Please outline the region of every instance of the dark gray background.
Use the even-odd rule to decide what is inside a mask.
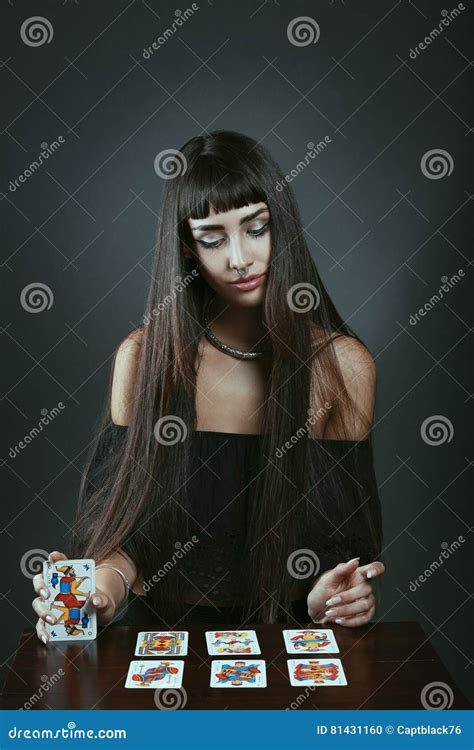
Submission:
[[[169,2],[21,2],[2,3],[2,227],[3,364],[2,369],[2,535],[2,663],[10,663],[21,629],[37,621],[31,607],[33,590],[19,563],[32,550],[60,549],[71,522],[84,456],[102,405],[112,354],[126,333],[142,319],[163,182],[153,170],[154,158],[164,148],[176,148],[201,131],[228,128],[247,133],[266,145],[287,173],[305,156],[308,142],[330,137],[332,142],[293,182],[312,254],[339,311],[365,342],[378,363],[378,390],[374,435],[377,473],[384,512],[386,570],[378,619],[419,621],[455,680],[472,697],[471,529],[469,463],[473,427],[468,415],[470,393],[467,367],[470,302],[467,221],[472,188],[468,179],[469,7],[414,61],[408,52],[439,23],[441,11],[453,7],[429,0],[360,2],[201,1],[199,10],[147,61],[141,52],[171,25],[177,7]],[[28,47],[20,38],[21,23],[31,15],[47,16],[55,32],[50,44]],[[20,302],[22,289],[33,281],[47,284],[55,298],[50,309],[36,315],[25,311]],[[318,43],[300,47],[290,44],[286,31],[290,20],[310,15],[321,28]],[[14,193],[8,186],[39,153],[42,144],[62,135],[66,143]],[[447,150],[455,166],[450,176],[429,180],[419,167],[422,156],[433,148]],[[467,541],[414,594],[408,587],[440,554],[442,542],[451,544],[461,533]],[[419,432],[424,419],[435,416],[451,421],[452,440],[429,446]],[[13,460],[8,453],[60,400],[66,406],[60,415]],[[464,278],[413,327],[408,320],[459,268]]]

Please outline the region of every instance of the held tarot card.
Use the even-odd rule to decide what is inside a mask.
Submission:
[[[94,610],[90,611],[85,605],[91,594],[95,592],[95,561],[91,559],[81,559],[77,560],[62,560],[55,562],[44,561],[43,566],[43,576],[50,595],[46,602],[52,615],[57,619],[53,625],[45,622],[46,630],[51,641],[71,641],[92,640],[96,638],[97,632],[96,614]]]

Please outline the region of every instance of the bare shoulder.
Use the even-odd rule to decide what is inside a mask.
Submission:
[[[111,398],[111,414],[113,422],[119,425],[128,425],[130,421],[131,408],[134,395],[137,371],[143,336],[143,328],[137,328],[132,331],[120,344],[116,352],[113,371]]]
[[[351,336],[341,334],[336,331],[329,333],[317,325],[313,325],[311,330],[312,336],[312,343],[315,350],[326,347],[330,341],[334,351],[340,368],[344,378],[353,376],[357,373],[361,374],[365,372],[366,377],[375,377],[376,371],[375,363],[368,349],[357,339]]]
[[[363,343],[351,336],[341,335],[334,338],[332,342],[338,365],[344,382],[344,386],[355,411],[347,410],[347,405],[342,398],[340,404],[335,403],[334,417],[327,422],[325,437],[335,437],[337,433],[337,428],[341,421],[345,424],[349,439],[362,440],[368,436],[372,425],[375,407],[376,387],[376,364],[370,352]]]
[[[376,365],[374,359],[365,345],[356,339],[350,336],[338,336],[332,340],[338,363],[345,381],[352,381],[368,385],[376,379]]]

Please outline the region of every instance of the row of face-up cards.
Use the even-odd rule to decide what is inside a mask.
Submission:
[[[212,661],[210,687],[267,687],[265,660],[252,658],[228,659],[232,655],[250,656],[261,654],[256,632],[252,630],[208,631],[205,635],[209,655],[224,657]],[[150,660],[131,661],[125,685],[128,688],[181,688],[183,679],[184,660]],[[311,685],[348,685],[340,659],[299,659],[287,660],[290,682],[292,686]],[[184,631],[154,631],[138,633],[135,655],[143,657],[156,656],[186,656],[188,651],[188,633]],[[284,630],[283,635],[287,651],[292,654],[340,653],[332,630]]]

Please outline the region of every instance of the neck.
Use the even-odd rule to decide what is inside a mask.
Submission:
[[[247,307],[230,303],[223,299],[216,296],[212,301],[208,310],[209,326],[214,334],[226,344],[244,350],[248,350],[253,347],[257,350],[261,350],[264,346],[268,332],[263,323],[263,309],[262,305]]]

